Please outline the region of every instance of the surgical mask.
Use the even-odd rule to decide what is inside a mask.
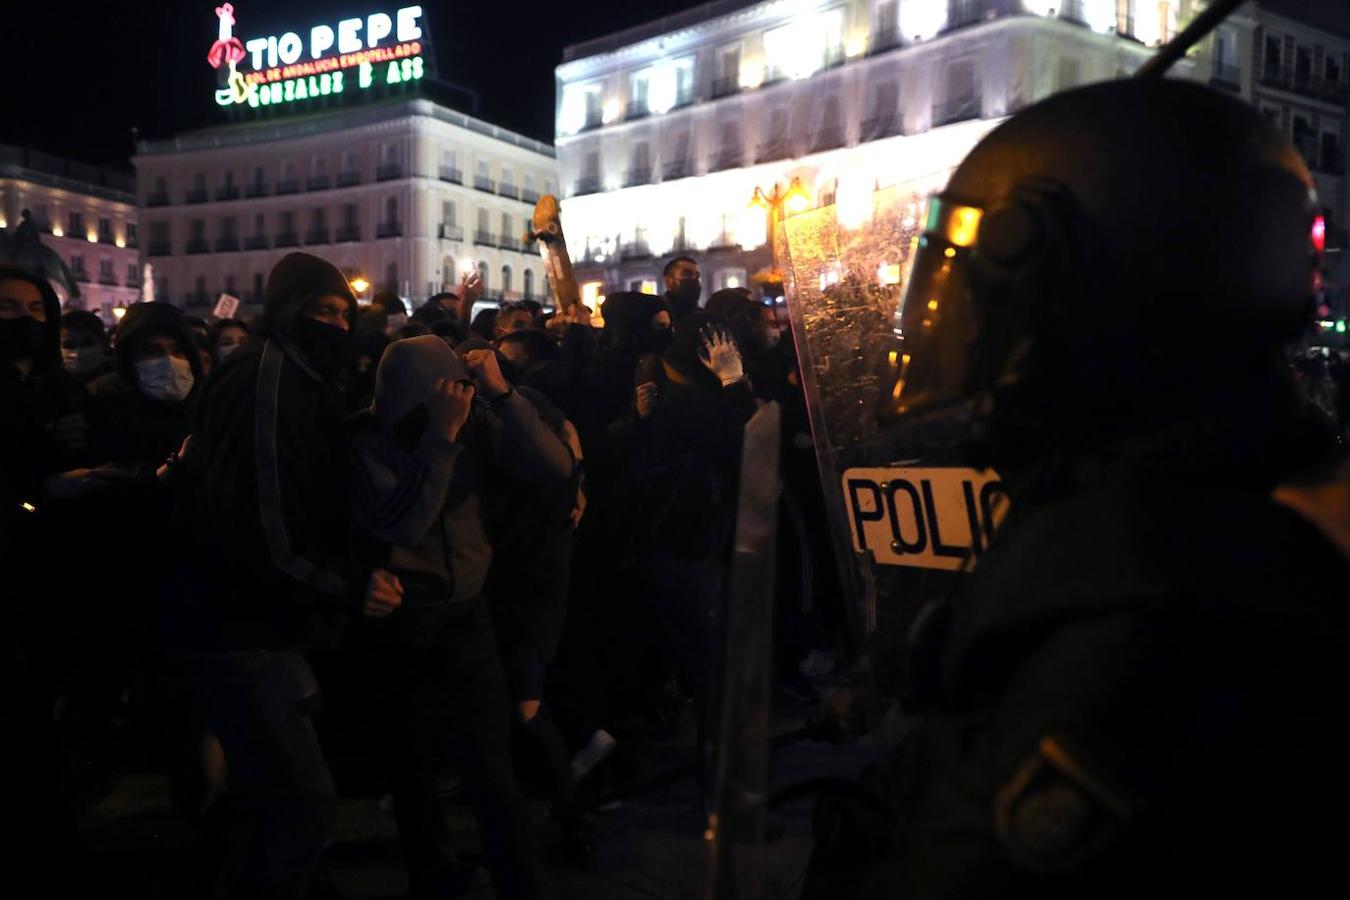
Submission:
[[[195,382],[190,363],[184,359],[168,356],[161,356],[136,363],[137,382],[140,390],[150,398],[163,402],[182,402],[191,392]]]
[[[81,376],[97,370],[107,361],[107,356],[100,347],[83,347],[76,349],[63,349],[63,363],[66,370],[73,375]]]
[[[243,344],[235,343],[221,343],[217,345],[215,357],[217,363],[223,362],[231,354],[239,348]]]
[[[30,316],[25,315],[17,318],[7,319],[0,319],[0,361],[9,362],[34,359],[40,352],[46,333],[46,324]]]

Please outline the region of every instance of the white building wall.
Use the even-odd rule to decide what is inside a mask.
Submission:
[[[748,208],[755,187],[787,186],[796,177],[817,203],[951,169],[979,138],[1008,114],[1058,90],[1131,73],[1191,15],[1190,2],[1093,0],[1023,4],[1015,0],[852,0],[842,3],[772,0],[723,13],[719,3],[569,49],[558,73],[556,146],[564,196],[564,225],[583,277],[616,286],[633,284],[677,250],[710,255],[704,266],[754,269],[768,264],[764,212]],[[671,110],[643,109],[634,76],[670,68],[686,58],[694,61],[693,91]],[[1174,76],[1202,78],[1204,46],[1176,65]],[[720,57],[731,47],[740,48],[733,90]],[[776,30],[787,27],[793,52],[773,58]],[[633,164],[643,143],[649,147],[650,177]],[[777,68],[785,77],[767,84]]]
[[[488,297],[500,295],[503,266],[512,272],[513,296],[520,291],[526,270],[533,271],[536,296],[544,293],[543,264],[536,250],[520,246],[534,201],[520,192],[527,174],[536,194],[557,182],[551,148],[420,100],[392,106],[344,112],[316,121],[261,123],[251,128],[206,132],[143,145],[136,161],[146,251],[172,302],[187,306],[211,305],[232,276],[240,298],[256,303],[255,286],[281,257],[297,248],[319,255],[372,285],[366,296],[391,287],[415,306],[480,262],[488,264]],[[485,209],[493,226],[485,240],[476,241],[473,226],[479,209]],[[343,233],[347,205],[356,206],[357,239]],[[263,215],[265,246],[249,249],[257,215]],[[473,175],[484,162],[492,185],[487,191],[475,188]],[[194,219],[203,221],[207,244],[190,247]],[[208,187],[205,202],[187,202],[199,176]],[[223,241],[229,218],[235,219],[239,249]],[[514,242],[500,240],[501,216],[509,217]],[[286,246],[285,217],[289,212],[298,246]],[[455,225],[442,221],[444,202],[455,203]],[[312,233],[315,211],[323,209],[326,232]],[[262,196],[252,197],[256,168],[263,169]],[[226,174],[230,174],[239,196],[225,200]],[[501,186],[503,168],[510,171],[514,193]],[[152,246],[165,228],[169,246]],[[167,189],[167,203],[158,204],[160,187]],[[277,191],[293,179],[295,192]],[[454,168],[443,164],[453,152]]]
[[[140,282],[137,211],[132,194],[21,166],[16,155],[14,161],[0,160],[0,228],[18,227],[23,210],[28,209],[44,244],[57,252],[76,277],[80,297],[73,301],[57,286],[63,305],[98,312],[110,325],[114,320],[112,310],[139,300]],[[78,233],[72,229],[72,213],[81,219]]]

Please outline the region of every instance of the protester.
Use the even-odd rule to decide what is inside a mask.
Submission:
[[[528,813],[511,769],[509,697],[483,592],[494,550],[483,525],[480,496],[487,464],[492,460],[522,484],[544,489],[572,478],[573,456],[529,403],[503,377],[491,349],[469,351],[464,364],[440,338],[425,336],[393,343],[380,363],[370,428],[357,439],[358,480],[355,504],[358,527],[374,544],[367,551],[373,562],[393,570],[404,587],[405,604],[385,621],[369,626],[369,640],[393,717],[395,763],[391,771],[394,806],[414,893],[420,897],[462,882],[463,872],[443,850],[446,828],[435,793],[437,738],[448,737],[479,821],[495,889],[501,897],[540,897],[543,876],[531,845]],[[472,397],[481,392],[484,405],[474,406]]]
[[[113,362],[106,328],[101,318],[95,313],[85,310],[68,310],[61,315],[61,344],[64,367],[83,387],[113,369]]]
[[[363,570],[352,557],[344,492],[350,445],[335,382],[347,363],[356,303],[344,275],[331,264],[305,253],[289,253],[274,267],[267,280],[258,336],[205,387],[186,455],[170,472],[183,496],[185,545],[174,548],[182,566],[165,591],[165,629],[177,656],[179,678],[191,686],[210,732],[218,735],[228,766],[228,794],[211,833],[218,857],[213,889],[238,897],[305,897],[337,815],[335,790],[310,717],[318,710],[318,686],[301,650],[330,639],[341,616],[360,612],[363,595],[366,615],[381,615],[398,606],[403,588],[388,572]]]
[[[522,302],[516,301],[505,301],[499,307],[494,322],[495,338],[500,339],[508,334],[521,330],[535,327],[535,317],[530,308]]]
[[[229,318],[219,320],[212,325],[207,338],[207,347],[210,351],[215,364],[220,365],[232,354],[249,341],[249,332],[247,324],[241,319]]]
[[[666,291],[664,298],[675,321],[679,321],[698,309],[700,299],[702,294],[701,275],[698,264],[693,258],[686,256],[676,256],[667,262],[663,270],[663,283]]]

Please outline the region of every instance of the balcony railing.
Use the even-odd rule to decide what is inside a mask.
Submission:
[[[129,236],[125,239],[124,246],[127,249],[138,249],[139,245],[138,238],[134,236]]]
[[[539,198],[539,194],[531,188],[522,190],[520,199],[524,202],[532,204],[536,204]]]
[[[361,178],[360,171],[352,171],[343,171],[338,173],[336,179],[336,183],[338,187],[349,187],[361,184]]]
[[[841,127],[829,127],[818,132],[812,144],[812,152],[820,152],[838,148],[844,145],[844,133]]]
[[[190,255],[203,254],[208,252],[208,244],[205,238],[200,238],[196,239],[190,239],[187,243],[186,248],[186,253]]]
[[[635,167],[630,169],[625,173],[624,186],[629,187],[650,184],[652,179],[652,167],[650,166]]]
[[[734,249],[739,249],[739,245],[735,240],[730,233],[724,231],[715,237],[707,249],[711,250]]]
[[[758,148],[756,163],[770,162],[785,159],[791,156],[791,148],[786,137],[761,143]]]
[[[877,115],[864,120],[861,124],[860,140],[866,142],[880,139],[901,133],[903,120],[898,112],[893,111],[888,114]]]
[[[167,193],[159,192],[161,193],[151,193],[147,195],[146,203],[148,207],[159,207],[169,205],[169,198]]]
[[[481,230],[476,230],[474,234],[474,243],[478,245],[487,246],[496,246],[496,237],[487,231]]]
[[[892,27],[887,29],[873,33],[868,37],[867,55],[871,56],[881,54],[903,46],[903,39],[897,27]]]
[[[497,192],[500,196],[512,199],[519,199],[519,190],[514,184],[506,183],[499,183]]]
[[[268,238],[264,235],[252,235],[245,238],[244,246],[246,250],[263,250],[268,249]]]
[[[692,174],[692,168],[688,159],[678,159],[667,162],[663,168],[663,180],[669,181],[687,177]]]
[[[463,184],[463,178],[462,171],[457,168],[442,166],[439,171],[439,176],[441,180],[451,183],[458,184]]]
[[[402,227],[401,222],[383,222],[377,223],[376,230],[376,235],[377,239],[396,237],[402,236]]]
[[[980,118],[982,103],[980,95],[972,94],[950,98],[934,105],[933,114],[933,126],[939,126],[972,119]]]
[[[151,257],[158,257],[171,255],[171,245],[167,242],[152,242],[147,246],[147,255]]]
[[[640,102],[633,102],[628,105],[625,115],[625,120],[630,121],[642,119],[648,117],[651,113],[649,104],[645,100]]]
[[[113,234],[109,231],[100,231],[97,237],[99,243],[110,245],[116,243]]]
[[[234,252],[239,250],[239,241],[237,236],[220,236],[215,243],[215,252]]]
[[[327,228],[318,229],[312,228],[306,232],[305,239],[305,245],[327,244],[330,243],[330,234]]]
[[[599,111],[588,111],[579,131],[586,131],[598,128],[603,124],[603,114]]]
[[[480,175],[476,175],[474,181],[474,186],[477,190],[489,193],[495,193],[496,187],[494,182],[491,178]]]
[[[98,278],[98,282],[100,285],[111,286],[117,286],[116,276],[111,273],[105,273],[101,272]]]
[[[402,177],[403,173],[403,164],[397,163],[388,163],[379,165],[376,170],[376,180],[381,182],[396,179]]]
[[[644,240],[623,244],[620,248],[620,258],[623,260],[632,260],[650,258],[652,254],[648,243]]]
[[[129,288],[139,288],[142,283],[140,276],[133,271],[128,271],[128,277],[124,285]]]
[[[84,283],[90,283],[91,279],[86,269],[81,268],[72,268],[72,274],[77,282]]]
[[[990,0],[955,0],[949,4],[947,23],[943,31],[950,31],[977,24],[993,14],[993,6]]]
[[[208,194],[205,188],[200,189],[193,189],[186,192],[185,201],[188,204],[199,204],[207,202],[208,198]]]
[[[245,197],[249,199],[254,199],[267,196],[267,187],[265,184],[256,182],[245,186]]]
[[[216,201],[230,201],[239,199],[240,195],[240,188],[236,185],[227,185],[219,188],[216,193]]]
[[[307,191],[317,191],[330,189],[331,181],[328,175],[319,175],[317,176],[312,176],[306,181]]]
[[[503,234],[498,237],[496,246],[502,249],[517,251],[521,250],[521,239],[513,235]]]
[[[341,243],[355,242],[360,240],[360,231],[358,226],[353,225],[338,228],[335,234],[335,243]]]
[[[739,76],[725,76],[714,79],[711,86],[711,97],[715,99],[735,94],[740,91]]]
[[[598,176],[586,176],[578,179],[574,184],[573,196],[578,196],[597,193],[601,190],[601,178]]]
[[[1215,60],[1212,65],[1210,80],[1211,86],[1221,87],[1230,90],[1240,90],[1241,73],[1238,66]]]
[[[299,192],[299,180],[294,178],[278,180],[275,193],[279,196],[284,195],[294,194]]]
[[[744,154],[741,147],[727,147],[720,150],[712,160],[709,167],[709,171],[718,171],[741,167],[744,163]]]
[[[274,248],[295,247],[299,245],[299,236],[297,232],[291,231],[279,233],[273,241]]]
[[[464,238],[464,232],[462,227],[457,225],[446,223],[441,223],[438,228],[438,232],[439,238],[445,240],[462,241]]]

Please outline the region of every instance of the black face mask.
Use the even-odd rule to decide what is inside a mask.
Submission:
[[[702,291],[700,278],[696,277],[683,277],[677,282],[677,286],[671,293],[671,305],[676,316],[682,316],[696,310]]]
[[[289,337],[313,368],[326,379],[332,379],[346,367],[351,359],[351,344],[349,332],[336,325],[332,325],[301,315],[296,318],[290,329]]]
[[[40,354],[46,334],[46,323],[27,315],[12,319],[0,319],[0,361],[11,362],[27,359],[32,361]]]

